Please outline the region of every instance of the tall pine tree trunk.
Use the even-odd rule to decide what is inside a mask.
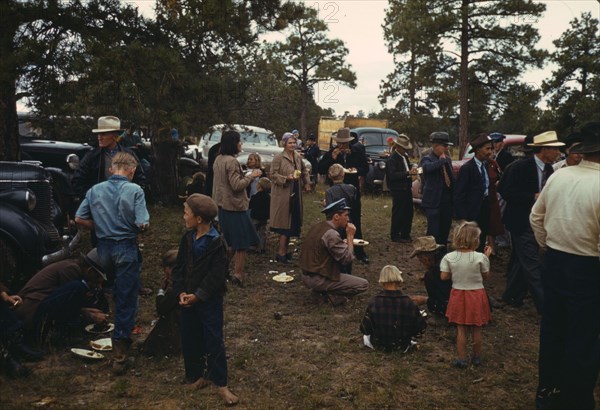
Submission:
[[[462,158],[468,140],[469,130],[469,75],[468,71],[469,55],[469,23],[468,19],[469,7],[469,0],[463,0],[461,8],[461,31],[460,46],[461,50],[460,73],[460,95],[459,122],[459,158]]]

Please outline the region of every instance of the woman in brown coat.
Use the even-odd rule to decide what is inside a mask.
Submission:
[[[301,232],[303,210],[302,197],[302,192],[308,192],[311,188],[309,174],[303,163],[302,158],[296,151],[296,138],[290,133],[285,133],[282,138],[283,152],[275,156],[272,162],[270,173],[273,184],[272,185],[270,211],[270,220],[271,230],[280,234],[278,250],[276,260],[282,263],[286,263],[291,259],[291,255],[288,251],[289,240],[291,236],[299,237]]]

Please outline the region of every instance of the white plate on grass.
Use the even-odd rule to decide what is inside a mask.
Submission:
[[[103,355],[97,352],[92,350],[76,348],[71,348],[71,352],[78,356],[87,359],[97,360],[102,359],[105,357]]]
[[[95,350],[100,351],[108,351],[112,350],[112,339],[110,338],[101,338],[103,339],[99,339],[92,341],[90,341],[90,347]]]
[[[114,323],[110,323],[105,326],[100,327],[96,327],[99,325],[91,324],[87,325],[85,328],[86,331],[90,333],[97,334],[107,333],[113,331],[114,329]]]

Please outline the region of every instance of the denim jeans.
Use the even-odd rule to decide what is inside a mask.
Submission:
[[[227,367],[225,349],[223,337],[223,296],[209,298],[206,302],[199,302],[189,308],[181,308],[181,331],[182,351],[184,360],[186,380],[193,382],[202,377],[213,382],[217,386],[227,386]]]
[[[98,254],[101,259],[108,258],[113,265],[115,277],[113,287],[113,297],[115,305],[115,327],[113,335],[113,339],[129,339],[135,323],[138,305],[138,300],[141,265],[137,244],[135,239],[125,239],[117,241],[108,239],[98,239]]]

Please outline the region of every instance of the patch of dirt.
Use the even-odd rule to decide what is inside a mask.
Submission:
[[[367,293],[356,297],[343,307],[334,308],[315,299],[301,283],[296,251],[290,267],[272,262],[275,246],[274,237],[270,241],[270,248],[266,254],[249,254],[246,269],[250,274],[248,286],[243,289],[231,287],[225,299],[225,341],[228,357],[229,387],[241,399],[238,408],[249,409],[373,408],[384,409],[406,408],[411,409],[510,409],[533,408],[537,377],[539,319],[530,299],[521,309],[507,308],[492,311],[493,322],[483,329],[483,367],[460,370],[452,368],[449,363],[455,356],[455,329],[442,318],[430,315],[427,329],[417,349],[407,354],[376,352],[364,347],[358,327],[370,297],[380,289],[377,282],[380,269],[387,264],[396,264],[404,273],[406,293],[427,295],[420,279],[423,270],[417,259],[408,258],[413,246],[389,242],[391,200],[388,196],[367,197],[363,198],[363,229],[371,264],[354,263],[353,274],[369,279],[370,287]],[[183,362],[181,357],[137,357],[126,376],[114,377],[109,369],[110,352],[104,352],[107,359],[93,362],[82,360],[68,351],[83,345],[51,348],[45,361],[29,365],[35,372],[29,379],[17,380],[0,379],[0,395],[3,408],[43,407],[62,408],[82,407],[101,408],[224,408],[214,389],[188,391],[183,384]],[[151,230],[142,237],[144,262],[143,277],[145,285],[158,290],[162,280],[160,257],[166,251],[177,246],[183,230],[181,207],[150,206]],[[491,277],[485,284],[490,295],[499,300],[505,284],[504,274],[510,251],[506,248],[498,248],[498,255],[491,259]],[[134,337],[137,344],[145,338],[155,317],[154,296],[140,298],[138,322],[143,334]],[[305,196],[304,230],[322,218],[318,204],[323,195],[322,191]],[[413,226],[413,238],[425,233],[425,217],[417,210]],[[271,280],[273,270],[294,276],[293,282],[279,283]]]

